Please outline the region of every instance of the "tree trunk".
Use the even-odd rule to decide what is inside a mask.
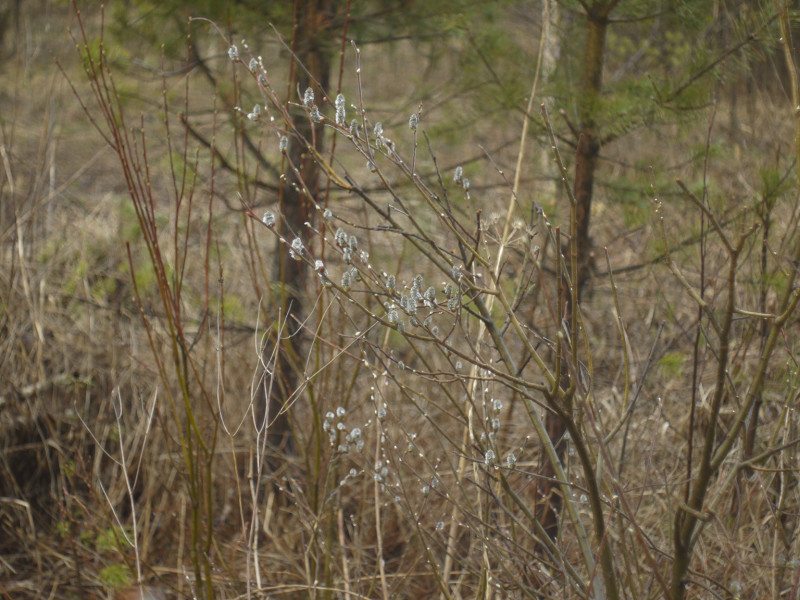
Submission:
[[[602,77],[608,14],[615,4],[613,0],[607,3],[596,3],[586,14],[588,33],[579,101],[579,136],[576,153],[574,190],[576,202],[575,221],[572,231],[576,242],[570,245],[574,252],[578,268],[576,280],[572,281],[572,285],[577,286],[577,297],[580,301],[581,294],[589,277],[591,265],[591,247],[589,231],[594,180],[601,145],[597,132],[597,109],[602,87]],[[563,503],[552,466],[545,460],[542,465],[542,504],[537,507],[537,515],[545,531],[554,539],[558,536],[560,511]],[[559,458],[563,463],[568,445],[563,441],[566,430],[564,422],[552,412],[548,412],[544,418],[547,431]],[[564,318],[567,323],[572,321],[574,310],[569,286],[562,282],[564,286]],[[565,369],[561,384],[563,390],[570,387],[569,373]]]
[[[272,452],[293,454],[296,450],[291,428],[289,408],[297,391],[298,378],[303,368],[302,352],[303,338],[298,325],[303,319],[303,299],[307,281],[307,268],[305,263],[292,259],[285,244],[279,244],[274,256],[273,279],[280,282],[279,305],[276,310],[285,326],[281,332],[272,392],[259,420],[268,419],[267,440]],[[279,226],[280,235],[290,243],[294,238],[299,237],[307,249],[310,243],[309,229],[304,223],[314,223],[319,189],[317,165],[307,146],[312,143],[318,152],[322,150],[324,128],[314,126],[305,113],[297,113],[294,122],[295,134],[289,137],[288,156],[300,173],[299,179],[289,166],[285,167],[286,180],[281,187],[279,202],[280,215]],[[296,7],[297,15],[293,48],[297,61],[294,65],[289,93],[295,102],[298,89],[302,93],[308,86],[314,89],[316,98],[320,101],[328,87],[330,71],[330,49],[323,45],[332,14],[331,0],[298,0]],[[309,190],[310,196],[303,192],[303,188]],[[296,185],[301,179],[304,185]]]
[[[597,113],[602,87],[602,75],[604,63],[607,25],[607,9],[587,12],[587,18],[589,27],[583,75],[581,85],[579,136],[576,153],[575,176],[576,220],[575,227],[578,270],[578,277],[577,281],[579,296],[589,276],[591,260],[591,252],[589,231],[594,180],[601,144],[597,130]]]

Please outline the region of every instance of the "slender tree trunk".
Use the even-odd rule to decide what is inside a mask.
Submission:
[[[605,9],[587,12],[588,27],[589,26],[583,75],[581,85],[579,136],[576,154],[575,171],[575,194],[577,206],[576,235],[576,247],[578,267],[578,284],[579,295],[584,287],[590,273],[591,253],[589,231],[594,181],[601,145],[597,130],[597,113],[602,87],[602,78],[605,54],[605,45],[607,26],[607,14]]]
[[[273,452],[293,454],[296,450],[291,428],[289,408],[294,399],[303,364],[302,353],[303,336],[298,324],[303,320],[303,301],[307,280],[307,269],[305,263],[292,259],[285,244],[279,244],[275,254],[273,279],[280,282],[280,316],[285,325],[280,336],[273,390],[266,407],[268,423],[267,440]],[[281,236],[289,242],[298,236],[309,248],[310,233],[306,223],[313,223],[315,219],[314,205],[318,200],[319,185],[317,165],[307,146],[312,143],[318,152],[322,150],[324,128],[314,126],[305,114],[297,114],[294,123],[296,134],[289,137],[288,156],[299,172],[299,179],[289,166],[285,168],[286,180],[281,188],[279,229]],[[301,95],[308,86],[313,89],[319,103],[328,87],[330,72],[330,49],[323,45],[332,13],[332,0],[298,0],[296,5],[297,17],[294,39],[295,64],[291,81],[290,97],[296,102],[298,89]],[[304,188],[310,191],[310,196],[303,192]],[[296,185],[301,179],[304,185]]]
[[[597,109],[602,87],[602,77],[608,14],[616,4],[613,0],[609,2],[596,3],[586,14],[588,33],[579,101],[579,137],[576,150],[575,177],[576,218],[573,231],[576,243],[569,246],[574,249],[578,268],[577,279],[571,283],[577,287],[579,301],[590,273],[591,261],[591,246],[589,233],[594,180],[601,146],[597,131]],[[543,477],[541,488],[543,501],[537,508],[537,515],[545,530],[553,539],[558,536],[560,514],[563,503],[557,483],[553,480],[554,472],[548,461],[544,461],[541,470]],[[564,422],[553,413],[547,412],[545,419],[546,428],[559,458],[563,462],[566,456],[567,446],[564,439],[566,431]],[[567,283],[562,281],[565,301],[564,316],[565,322],[571,322],[573,318],[572,294]],[[563,390],[570,387],[570,374],[565,370],[561,384]]]

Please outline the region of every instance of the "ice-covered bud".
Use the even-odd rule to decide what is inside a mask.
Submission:
[[[229,47],[228,52],[229,60],[234,61],[238,60],[239,56],[238,47],[234,44],[233,44]]]
[[[262,217],[262,223],[268,227],[274,227],[276,220],[275,214],[270,210],[266,210]]]
[[[418,116],[416,113],[412,113],[409,118],[409,120],[408,124],[410,129],[415,131],[417,129],[418,125]]]
[[[303,103],[307,108],[311,108],[314,103],[314,92],[312,88],[308,87],[305,92],[303,98]]]
[[[463,174],[463,170],[461,166],[457,166],[455,169],[453,179],[454,182],[457,183],[461,182]]]

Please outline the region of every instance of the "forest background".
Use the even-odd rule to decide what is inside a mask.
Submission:
[[[795,46],[797,7],[785,1],[703,0],[354,1],[77,3],[15,0],[0,7],[0,576],[0,593],[9,598],[797,598],[800,594],[798,375],[800,89]]]

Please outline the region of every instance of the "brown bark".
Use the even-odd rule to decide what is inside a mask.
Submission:
[[[602,76],[605,54],[605,45],[608,15],[617,2],[596,2],[586,13],[588,32],[579,100],[579,136],[576,153],[574,190],[576,203],[573,229],[574,243],[570,244],[570,252],[574,252],[577,266],[577,277],[572,283],[577,289],[578,301],[590,275],[591,265],[591,242],[589,233],[594,180],[601,145],[597,130],[597,115],[598,103],[602,89]],[[546,532],[554,539],[558,534],[558,521],[563,501],[555,481],[553,467],[545,460],[542,467],[543,482],[541,488],[543,500],[537,508],[537,514]],[[555,413],[547,412],[545,419],[545,426],[559,458],[563,463],[568,445],[563,441],[566,430],[564,422]],[[565,322],[572,322],[574,311],[569,284],[563,281],[564,315]],[[561,384],[565,391],[570,385],[570,374],[565,370]]]
[[[607,7],[602,10],[595,10],[587,12],[588,34],[583,74],[581,86],[579,136],[576,154],[575,177],[576,221],[575,226],[578,279],[576,283],[580,294],[589,276],[591,252],[589,232],[594,181],[601,145],[597,130],[597,111],[602,88],[602,77],[605,54],[605,45],[607,26]]]
[[[305,263],[292,259],[285,244],[278,244],[273,267],[273,279],[280,282],[280,306],[275,308],[285,325],[280,337],[273,387],[266,409],[268,421],[267,440],[273,452],[294,454],[295,450],[294,438],[292,434],[289,407],[297,391],[298,377],[302,370],[302,351],[303,337],[298,325],[303,319],[303,299],[307,281],[308,270]],[[290,242],[298,236],[307,249],[310,243],[309,229],[304,223],[314,223],[316,213],[314,206],[319,199],[318,167],[308,148],[311,143],[318,152],[322,150],[324,129],[313,124],[305,113],[298,113],[294,117],[293,135],[289,136],[288,157],[299,172],[299,178],[288,165],[284,169],[286,179],[281,188],[279,200],[280,217],[278,225],[281,237]],[[302,93],[308,87],[313,88],[319,104],[329,86],[331,49],[324,45],[332,14],[332,0],[299,0],[296,6],[297,16],[293,48],[296,58],[289,92],[295,102],[298,89]]]

